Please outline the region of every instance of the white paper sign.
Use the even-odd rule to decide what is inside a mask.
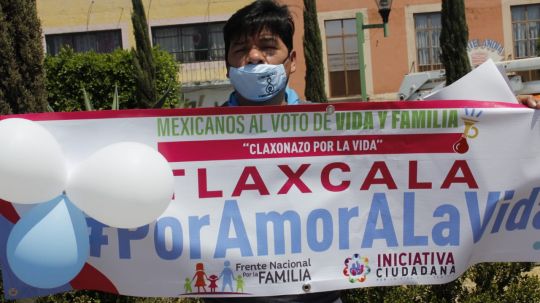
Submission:
[[[429,94],[425,96],[424,100],[473,100],[484,101],[505,102],[518,103],[514,94],[508,85],[504,77],[492,60],[490,59],[485,62],[461,78],[450,85]]]

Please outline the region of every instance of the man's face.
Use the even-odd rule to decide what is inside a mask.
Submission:
[[[284,64],[287,75],[288,76],[296,70],[296,53],[293,49],[290,53],[286,46],[280,37],[267,30],[262,30],[259,34],[251,37],[241,37],[235,40],[232,40],[229,49],[227,58],[227,65],[238,68],[248,64],[271,64],[275,65]]]

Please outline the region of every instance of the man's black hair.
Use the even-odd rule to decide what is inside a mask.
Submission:
[[[258,35],[263,30],[267,30],[276,35],[284,42],[289,52],[293,49],[294,22],[290,12],[286,5],[281,5],[273,0],[258,0],[239,10],[228,20],[223,29],[225,46],[225,58],[226,62],[231,41],[238,39],[242,39]]]

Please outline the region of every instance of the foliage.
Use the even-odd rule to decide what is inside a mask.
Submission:
[[[446,86],[451,84],[469,72],[471,68],[467,52],[468,32],[468,28],[466,20],[464,0],[442,0],[441,23],[442,27],[440,36],[441,60],[445,68],[446,76]]]
[[[116,88],[118,93],[119,108],[125,109],[130,108],[138,108],[139,104],[136,93],[136,81],[134,75],[134,67],[132,63],[132,53],[126,50],[119,49],[111,53],[105,54],[98,54],[94,52],[77,53],[68,48],[64,48],[55,56],[49,56],[45,57],[46,81],[49,103],[55,111],[79,111],[85,109],[83,88],[92,102],[93,108],[97,110],[104,109],[111,109],[111,102],[114,98]],[[165,99],[165,107],[174,107],[178,101],[177,96],[179,89],[179,83],[177,79],[178,68],[173,58],[165,51],[155,48],[151,51],[156,63],[157,91],[164,92],[169,88],[171,92]]]
[[[94,291],[74,291],[40,298],[36,299],[36,303],[100,303],[197,303],[201,301],[196,299],[180,298],[146,298],[115,295]]]
[[[484,263],[473,266],[461,277],[449,283],[440,285],[417,285],[386,287],[380,287],[357,289],[346,291],[342,297],[344,303],[371,303],[388,302],[405,303],[412,302],[425,303],[456,302],[465,303],[526,302],[540,302],[540,281],[538,277],[530,274],[524,274],[532,269],[532,263]]]
[[[474,288],[466,289],[462,295],[462,302],[517,302],[510,298],[518,299],[520,297],[525,297],[532,298],[540,296],[540,285],[536,276],[523,275],[532,269],[532,263],[485,263],[476,265],[468,271],[468,278],[477,286]],[[538,302],[538,300],[528,300],[525,302]],[[529,287],[536,282],[536,287]]]
[[[18,1],[0,0],[0,73],[1,77],[0,86],[0,113],[6,114],[13,113],[41,112],[46,110],[46,95],[44,82],[43,61],[43,48],[41,40],[41,26],[38,18],[35,0],[22,0]]]
[[[352,290],[346,291],[343,297],[343,302],[348,303],[365,303],[394,302],[398,303],[419,302],[445,303],[456,302],[456,298],[460,292],[462,283],[460,278],[447,284],[439,285],[418,285],[379,287]]]
[[[5,18],[0,1],[0,74],[4,76],[2,76],[2,81],[0,81],[0,114],[11,114],[12,112],[11,107],[6,98],[7,97],[4,92],[6,89],[6,84],[14,82],[11,78],[15,76],[16,74],[8,72],[15,68],[15,64],[13,55],[13,47],[10,34],[8,30],[7,21]]]
[[[304,0],[304,32],[303,43],[305,58],[306,73],[305,76],[305,95],[306,99],[315,102],[327,102],[327,97],[325,92],[323,63],[322,54],[322,42],[318,23],[317,14],[316,1],[310,0]]]
[[[540,302],[540,279],[536,276],[526,276],[525,278],[521,279],[515,283],[511,284],[506,290],[504,294],[504,302],[521,303],[536,302]]]
[[[156,81],[156,68],[152,54],[152,49],[149,36],[147,22],[142,0],[132,0],[133,9],[132,16],[132,22],[136,44],[136,49],[132,50],[133,56],[134,73],[135,77],[136,87],[135,93],[137,97],[139,108],[150,108],[155,107],[157,102]]]

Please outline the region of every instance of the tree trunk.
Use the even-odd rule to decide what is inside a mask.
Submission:
[[[464,0],[442,0],[441,22],[442,28],[440,37],[441,55],[441,60],[446,72],[446,86],[451,84],[469,72],[471,68],[467,52],[468,32],[468,28],[465,15],[465,11]]]
[[[136,81],[136,93],[138,105],[139,108],[152,108],[157,101],[156,78],[156,70],[153,58],[146,17],[143,5],[141,0],[132,0],[133,10],[132,17],[132,21],[136,43],[136,50],[134,50],[134,62]]]
[[[303,45],[304,49],[306,70],[305,81],[305,94],[306,100],[317,102],[327,102],[327,97],[325,93],[324,76],[322,53],[322,44],[317,16],[316,0],[304,0],[304,32]]]

